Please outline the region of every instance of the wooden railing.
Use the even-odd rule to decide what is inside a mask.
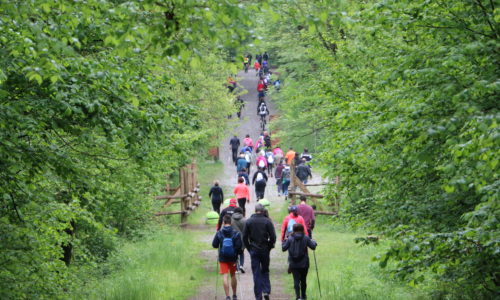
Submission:
[[[201,203],[202,198],[199,194],[199,185],[197,177],[197,167],[195,163],[193,163],[179,169],[179,186],[171,189],[168,179],[165,189],[166,193],[173,192],[173,194],[156,196],[155,199],[160,200],[165,200],[162,209],[169,207],[174,204],[180,204],[180,210],[163,211],[155,213],[155,216],[162,216],[179,214],[181,217],[181,224],[185,224],[190,213],[196,209]]]
[[[311,193],[307,187],[310,186],[323,186],[329,183],[309,184],[303,184],[300,180],[296,175],[295,171],[296,167],[294,163],[292,163],[290,168],[291,176],[291,183],[289,187],[289,193],[291,205],[296,205],[296,196],[301,196],[303,195],[311,199],[315,206],[319,208],[320,207],[319,203],[317,199],[324,198],[324,195]],[[315,210],[315,215],[338,215],[340,203],[338,198],[334,198],[334,211],[321,211]],[[336,185],[340,184],[340,178],[337,176],[335,180]],[[302,192],[296,192],[297,186]]]

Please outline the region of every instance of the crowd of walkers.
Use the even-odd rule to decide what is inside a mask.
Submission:
[[[307,204],[307,197],[300,196],[301,204],[288,207],[289,213],[282,222],[280,236],[276,235],[275,226],[264,203],[269,203],[268,199],[263,201],[266,195],[266,188],[271,178],[275,179],[278,197],[284,196],[287,200],[289,186],[292,179],[291,166],[295,165],[295,175],[305,185],[312,176],[309,164],[313,157],[306,148],[300,155],[291,146],[286,153],[272,141],[269,131],[265,130],[266,118],[270,113],[265,100],[266,92],[271,81],[269,66],[269,54],[256,55],[254,67],[259,80],[257,86],[258,98],[257,113],[261,121],[260,135],[254,140],[248,133],[242,139],[235,135],[229,141],[235,170],[237,183],[233,190],[233,196],[221,211],[221,206],[224,200],[224,193],[217,180],[209,192],[214,210],[219,214],[216,233],[211,246],[218,249],[219,272],[223,275],[223,285],[227,300],[234,300],[238,299],[236,274],[245,274],[244,262],[244,249],[250,254],[254,286],[255,300],[271,299],[271,284],[269,276],[270,254],[277,241],[281,241],[282,251],[288,251],[289,271],[293,276],[296,299],[306,299],[307,277],[309,266],[308,248],[314,250],[317,245],[312,236],[315,223],[314,209]],[[250,185],[254,187],[256,199],[255,212],[247,219],[246,203],[251,202]],[[244,69],[246,73],[252,62],[252,55],[248,54],[244,59]]]

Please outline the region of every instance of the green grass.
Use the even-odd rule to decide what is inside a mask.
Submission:
[[[199,251],[206,246],[199,242],[200,238],[198,233],[190,231],[186,233],[176,228],[171,227],[156,231],[149,239],[134,243],[126,243],[120,250],[108,263],[114,268],[119,268],[102,280],[97,280],[87,286],[87,293],[74,299],[118,299],[122,300],[135,299],[185,299],[197,292],[197,287],[204,282],[208,274],[203,268],[204,262],[199,256]]]
[[[322,295],[322,299],[379,299],[383,300],[398,299],[430,299],[422,290],[391,279],[389,275],[379,268],[378,263],[371,260],[374,256],[382,252],[385,246],[383,242],[379,245],[361,246],[353,242],[355,238],[362,234],[335,230],[331,225],[318,225],[313,233],[313,237],[319,243],[316,251]],[[310,259],[311,263],[308,276],[308,299],[320,299],[313,253],[310,251]],[[289,289],[293,292],[293,279],[289,274],[285,279]]]

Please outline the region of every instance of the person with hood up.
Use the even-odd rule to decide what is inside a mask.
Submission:
[[[233,229],[231,223],[232,217],[226,214],[223,219],[224,225],[220,231],[215,234],[212,244],[213,248],[218,248],[218,257],[220,272],[224,277],[223,284],[226,296],[226,300],[237,300],[237,283],[235,274],[236,272],[236,263],[238,255],[242,253],[242,239],[239,232]],[[233,293],[233,298],[229,294],[229,282],[228,273],[231,277],[231,285]]]
[[[296,224],[300,224],[305,228],[307,228],[304,219],[299,215],[298,214],[298,210],[297,206],[294,205],[289,207],[289,215],[285,217],[284,222],[283,220],[281,231],[281,240],[282,242],[292,234],[293,230],[293,225]],[[307,231],[305,235],[308,235]]]
[[[246,221],[246,219],[243,214],[243,210],[239,207],[237,207],[234,212],[232,216],[232,220],[231,224],[234,230],[240,233],[242,239]],[[244,251],[245,247],[243,243],[241,254],[239,254],[239,270],[243,273],[245,273],[244,267]]]
[[[289,272],[291,272],[293,276],[295,293],[297,299],[306,299],[307,279],[307,275],[309,267],[309,263],[308,248],[315,250],[317,246],[316,242],[308,237],[304,232],[304,228],[302,224],[293,224],[293,232],[287,240],[282,245],[282,251],[288,251]]]

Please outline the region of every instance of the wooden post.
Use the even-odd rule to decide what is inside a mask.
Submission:
[[[187,178],[186,169],[187,168],[184,167],[180,168],[180,178],[181,194],[184,195],[188,193],[188,191],[186,188]],[[186,197],[181,198],[181,212],[182,210],[181,219],[181,224],[184,224],[187,220],[187,212]]]

